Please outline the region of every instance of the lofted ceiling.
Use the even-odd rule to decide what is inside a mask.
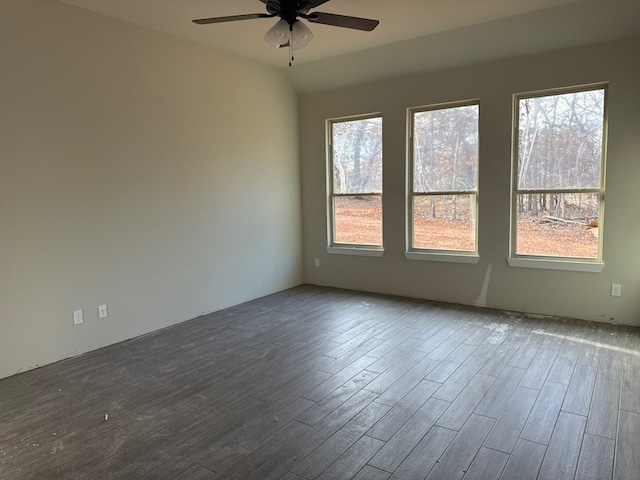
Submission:
[[[263,40],[264,34],[278,19],[268,18],[207,25],[196,25],[190,20],[198,18],[265,12],[265,5],[259,0],[61,0],[67,3],[151,29],[162,32],[268,65],[286,68],[285,72],[299,90],[308,90],[361,81],[359,75],[373,78],[428,68],[439,68],[466,63],[474,59],[484,60],[623,37],[640,33],[640,0],[331,0],[314,10],[380,20],[380,24],[372,33],[317,24],[308,24],[315,35],[310,45],[297,52],[295,67],[288,70],[286,49],[275,49]],[[356,62],[359,68],[341,80],[340,72]]]

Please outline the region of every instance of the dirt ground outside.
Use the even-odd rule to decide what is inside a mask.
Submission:
[[[532,220],[523,220],[518,223],[517,242],[517,253],[523,255],[542,255],[587,258],[598,258],[598,248],[597,229],[592,229],[582,225],[566,225],[549,223]]]
[[[597,230],[581,225],[547,223],[536,220],[523,220],[518,223],[517,240],[517,253],[523,255],[537,255],[585,258],[597,258],[598,252]],[[342,199],[341,208],[336,208],[336,242],[373,245],[382,245],[381,209],[380,202],[362,201],[355,199]],[[453,221],[447,218],[431,218],[417,217],[414,229],[414,244],[416,248],[475,251],[474,227],[472,221]]]

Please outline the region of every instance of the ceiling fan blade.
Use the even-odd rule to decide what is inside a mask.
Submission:
[[[316,23],[353,29],[365,31],[371,31],[377,27],[380,21],[369,19],[356,17],[346,16],[335,14],[319,12],[315,12],[302,17],[311,22]]]
[[[237,15],[231,16],[217,17],[197,19],[193,20],[193,24],[194,23],[201,25],[219,23],[229,22],[243,20],[262,18],[271,18],[275,16],[275,15],[263,13],[256,13],[254,14]]]
[[[328,2],[330,0],[307,0],[302,2],[301,9],[302,10],[306,8],[308,10],[315,8],[319,6]]]

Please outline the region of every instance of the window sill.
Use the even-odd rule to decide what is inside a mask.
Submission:
[[[385,251],[381,248],[361,247],[356,246],[352,247],[348,246],[331,246],[327,247],[328,254],[350,255],[357,256],[378,257],[382,257]]]
[[[597,273],[601,272],[604,267],[604,263],[600,262],[573,261],[569,260],[564,261],[560,260],[552,260],[533,258],[507,258],[508,264],[512,267],[532,268],[552,270],[557,270],[583,272]]]
[[[409,260],[431,261],[456,263],[477,264],[479,260],[479,255],[475,254],[436,253],[432,252],[413,252],[405,252],[405,258]]]

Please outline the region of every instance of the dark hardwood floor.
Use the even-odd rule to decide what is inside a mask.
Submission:
[[[640,338],[638,329],[567,320],[534,319],[498,312],[415,300],[307,286],[303,286],[187,322],[171,328],[0,381],[0,479],[250,479],[471,479],[640,480]]]

